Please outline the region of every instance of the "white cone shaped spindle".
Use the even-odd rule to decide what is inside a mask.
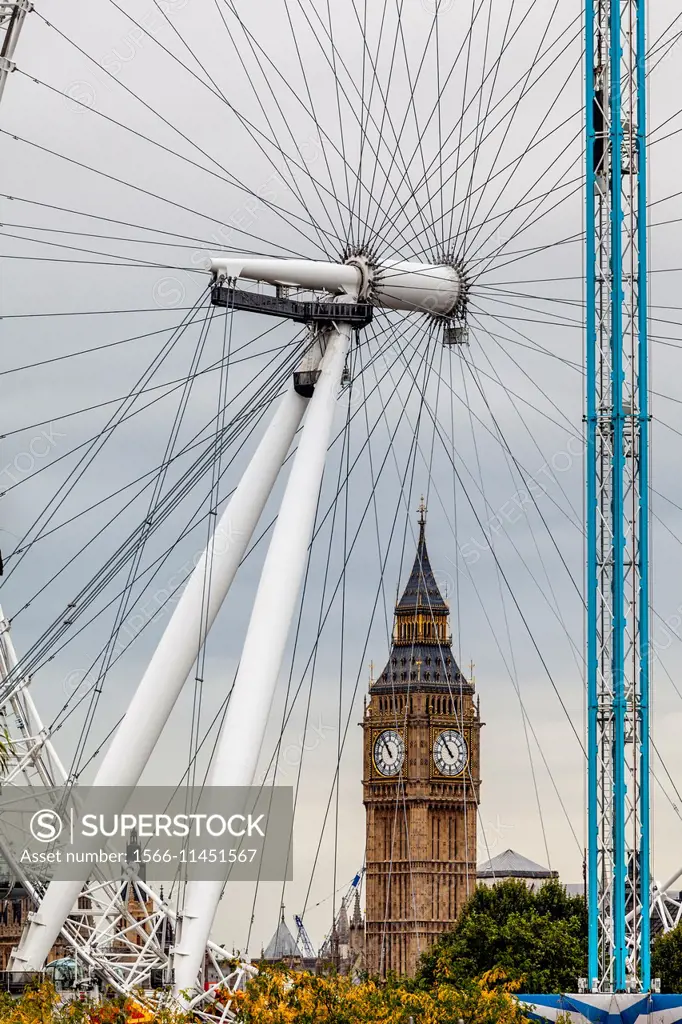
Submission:
[[[93,786],[114,786],[131,789],[137,784],[188,677],[205,636],[201,636],[207,559],[211,558],[210,569],[211,590],[204,615],[205,634],[209,631],[227,594],[300,423],[309,401],[297,394],[292,385],[283,399],[217,526],[211,543],[198,562],[174,611],[155,652],[96,775]],[[37,970],[42,967],[88,876],[85,871],[81,880],[50,883],[39,909],[23,935],[21,944],[12,959],[13,970]]]
[[[447,317],[453,315],[464,299],[465,283],[459,270],[450,264],[429,264],[412,261],[397,261],[373,266],[363,257],[352,258],[346,263],[284,259],[254,258],[246,256],[214,257],[210,262],[210,268],[216,280],[237,281],[241,278],[276,285],[286,285],[298,288],[324,290],[337,294],[359,295],[361,301],[392,309]]]
[[[289,633],[302,586],[308,549],[312,538],[317,504],[331,432],[339,385],[351,336],[351,327],[342,323],[329,336],[320,376],[316,384],[262,573],[235,682],[209,780],[211,786],[251,786],[253,782]],[[178,995],[195,989],[224,882],[190,881],[187,886],[179,940],[175,953],[175,988]]]

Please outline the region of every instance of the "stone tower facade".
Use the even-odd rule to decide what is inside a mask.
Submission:
[[[396,607],[392,648],[386,669],[371,683],[363,721],[364,743],[363,789],[366,818],[366,965],[371,974],[413,974],[419,955],[431,946],[441,933],[451,929],[465,900],[476,887],[477,810],[480,787],[480,714],[472,682],[465,679],[455,661],[449,629],[449,609],[433,576],[425,540],[425,507],[420,508],[418,550],[407,586]]]

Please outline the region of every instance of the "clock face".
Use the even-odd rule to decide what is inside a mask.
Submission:
[[[377,737],[374,746],[374,763],[379,773],[386,777],[393,777],[398,775],[404,763],[405,755],[405,749],[404,742],[400,734],[394,730],[386,730]]]
[[[468,752],[465,738],[455,730],[449,729],[440,733],[435,740],[433,751],[434,762],[440,774],[450,777],[458,776],[465,768],[468,758]]]

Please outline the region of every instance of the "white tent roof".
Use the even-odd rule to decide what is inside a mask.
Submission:
[[[556,877],[556,873],[510,849],[509,849],[480,865],[477,870],[477,877],[481,879],[517,877],[515,878],[531,878],[544,879]]]

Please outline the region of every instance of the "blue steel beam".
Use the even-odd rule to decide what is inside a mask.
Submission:
[[[599,977],[599,857],[598,768],[598,621],[598,578],[597,555],[598,520],[597,497],[597,410],[596,349],[597,345],[595,293],[597,269],[597,247],[593,227],[596,222],[596,171],[597,165],[595,125],[596,89],[594,4],[588,0],[586,7],[586,223],[586,433],[587,484],[586,507],[587,567],[586,594],[587,616],[587,666],[588,826],[587,849],[588,913],[588,980],[591,988]]]
[[[624,479],[625,471],[624,448],[625,441],[623,397],[624,378],[623,365],[623,217],[622,166],[623,134],[621,100],[622,49],[621,44],[621,0],[611,0],[609,53],[610,71],[610,163],[611,269],[611,339],[613,448],[612,519],[612,557],[613,563],[612,611],[613,617],[612,658],[614,742],[613,747],[613,904],[612,911],[614,972],[613,983],[615,991],[624,992],[626,988],[626,880],[628,865],[625,828],[626,810],[627,768],[625,758],[626,708],[625,655],[625,528]]]
[[[650,935],[651,850],[650,833],[651,822],[650,791],[651,768],[650,759],[650,579],[649,568],[650,546],[649,520],[650,516],[649,440],[648,307],[647,169],[646,36],[646,0],[636,0],[637,149],[638,263],[638,354],[639,428],[639,547],[638,552],[639,574],[639,606],[640,710],[641,714],[639,764],[640,774],[640,965],[641,991],[648,992],[651,986]]]
[[[648,991],[650,986],[650,860],[649,441],[647,308],[645,0],[586,0],[586,435],[588,827],[588,871],[589,987],[600,992]]]

